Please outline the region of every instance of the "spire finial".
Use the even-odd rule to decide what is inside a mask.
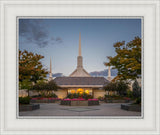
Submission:
[[[79,56],[81,56],[81,33],[79,33]]]

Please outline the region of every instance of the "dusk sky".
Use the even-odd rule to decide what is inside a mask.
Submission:
[[[76,68],[77,64],[78,49],[79,41],[79,34],[81,31],[81,41],[83,61],[83,66],[86,71],[90,72],[97,71],[101,71],[108,68],[104,64],[107,60],[107,56],[114,56],[115,52],[113,44],[119,41],[124,41],[128,42],[134,39],[135,35],[141,37],[141,19],[19,19],[19,49],[23,51],[24,49],[31,52],[43,55],[45,57],[42,61],[43,64],[49,71],[50,57],[52,58],[52,73],[62,73],[67,76],[73,72]]]

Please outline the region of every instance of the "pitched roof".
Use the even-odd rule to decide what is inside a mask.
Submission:
[[[71,73],[72,74],[68,76],[70,77],[91,77],[91,76],[86,70],[82,68],[79,68],[75,70]]]
[[[54,80],[57,85],[75,85],[73,86],[78,85],[86,85],[84,86],[89,85],[104,85],[109,83],[109,81],[103,77],[56,77]]]

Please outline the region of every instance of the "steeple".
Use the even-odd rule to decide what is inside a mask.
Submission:
[[[79,33],[79,54],[77,58],[77,68],[83,68],[83,57],[81,55],[81,33]]]
[[[78,53],[79,51],[77,59],[77,69],[69,76],[72,77],[90,77],[90,75],[91,74],[87,73],[87,70],[86,72],[84,68],[83,70],[83,58],[81,52],[81,33],[79,33],[79,48]]]
[[[108,67],[108,77],[107,78],[110,82],[112,80],[111,75],[111,70],[109,65]]]
[[[79,56],[81,56],[81,33],[79,33]]]
[[[51,57],[50,58],[50,68],[49,77],[49,81],[52,80],[52,68]]]
[[[108,77],[111,77],[110,65],[108,68]]]

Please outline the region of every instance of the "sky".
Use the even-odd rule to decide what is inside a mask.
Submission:
[[[141,37],[141,19],[126,19],[121,19],[19,19],[19,49],[23,51],[24,50],[42,55],[44,57],[41,61],[45,68],[49,70],[50,64],[50,57],[52,61],[52,70],[53,74],[56,73],[62,73],[66,76],[70,75],[77,67],[77,62],[79,39],[79,33],[81,33],[81,42],[83,61],[83,67],[87,72],[100,71],[107,69],[107,68],[104,64],[104,62],[108,61],[107,56],[116,56],[115,50],[113,46],[116,42],[123,41],[128,42],[132,40],[137,36]]]

